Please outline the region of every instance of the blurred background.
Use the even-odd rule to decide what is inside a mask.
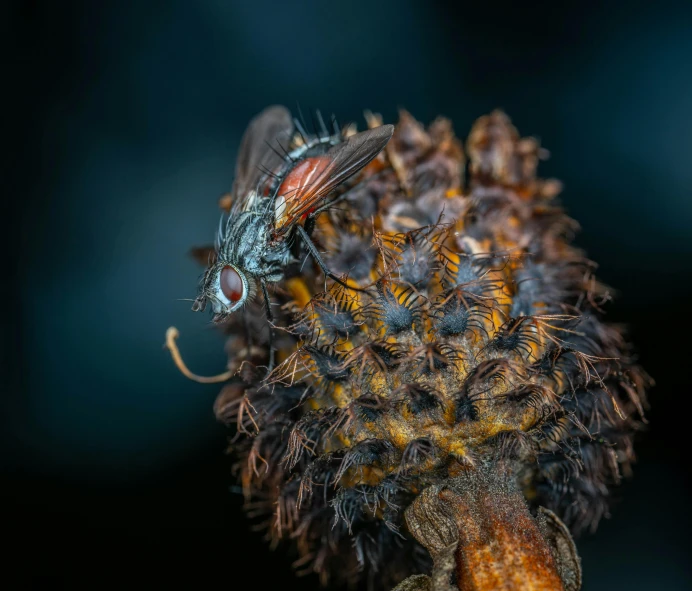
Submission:
[[[361,121],[364,107],[380,112],[391,123],[402,106],[426,123],[441,114],[453,119],[457,133],[464,138],[475,118],[496,107],[504,108],[524,135],[536,135],[552,155],[540,173],[564,180],[563,204],[583,226],[577,242],[600,264],[600,277],[619,291],[610,318],[628,323],[643,364],[659,384],[651,394],[650,426],[638,441],[639,462],[633,479],[620,488],[612,515],[595,534],[579,540],[586,590],[691,589],[688,446],[689,348],[684,322],[692,309],[692,10],[691,3],[566,1],[543,7],[529,3],[446,2],[402,0],[296,3],[168,0],[144,2],[14,2],[3,5],[12,84],[6,89],[7,179],[3,209],[7,286],[3,291],[2,490],[5,577],[12,589],[125,587],[147,582],[152,589],[189,579],[191,589],[238,588],[251,577],[259,588],[318,589],[315,578],[295,579],[285,549],[271,553],[244,517],[224,450],[229,432],[215,422],[211,407],[219,387],[191,383],[176,370],[162,345],[168,325],[180,328],[182,353],[194,372],[214,375],[226,364],[222,338],[182,298],[195,297],[200,269],[187,255],[190,246],[211,243],[218,219],[217,198],[230,188],[239,138],[251,116],[273,102],[336,113],[340,120]]]

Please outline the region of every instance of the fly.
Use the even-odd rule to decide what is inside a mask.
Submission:
[[[316,135],[308,135],[298,121],[292,119],[286,107],[274,106],[264,110],[252,120],[242,139],[231,194],[232,206],[227,220],[222,216],[215,248],[216,252],[204,275],[199,294],[191,308],[195,311],[204,310],[208,301],[212,306],[215,321],[221,321],[256,297],[258,291],[262,289],[268,321],[273,321],[267,286],[283,279],[285,267],[295,259],[290,247],[299,238],[327,277],[350,288],[327,268],[311,238],[316,217],[340,199],[328,199],[333,190],[372,161],[383,149],[393,134],[394,126],[385,125],[344,138],[336,124],[331,135],[318,114],[321,131]],[[303,144],[291,151],[286,147],[293,137],[296,128]]]

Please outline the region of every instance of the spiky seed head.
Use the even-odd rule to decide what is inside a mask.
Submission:
[[[224,389],[216,408],[221,421],[236,422],[240,436],[232,445],[244,490],[255,516],[262,516],[271,541],[293,540],[301,570],[318,572],[322,580],[343,576],[390,584],[427,568],[428,554],[406,531],[402,514],[421,491],[474,467],[504,466],[532,506],[549,508],[576,532],[595,528],[608,509],[610,490],[634,461],[632,439],[641,422],[649,378],[637,367],[619,330],[603,321],[601,304],[609,298],[607,289],[594,278],[594,265],[570,243],[576,225],[555,202],[560,183],[536,177],[537,162],[547,155],[535,139],[521,138],[504,113],[496,111],[474,123],[464,152],[447,119],[439,119],[426,129],[404,111],[386,151],[337,192],[347,194],[339,206],[318,217],[315,236],[328,266],[364,292],[329,283],[309,264],[294,268],[272,296],[282,304],[278,333],[280,365],[264,380],[258,379],[257,358],[247,358],[233,384]],[[233,317],[228,326],[233,363],[240,364],[239,353],[264,347],[266,362],[267,332],[244,331],[241,319]]]

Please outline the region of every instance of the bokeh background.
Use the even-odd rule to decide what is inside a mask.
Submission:
[[[315,578],[294,579],[286,550],[269,551],[243,515],[224,451],[229,432],[215,422],[211,407],[218,388],[189,382],[177,372],[162,345],[167,326],[179,326],[184,357],[195,372],[212,375],[225,367],[222,339],[182,298],[194,297],[200,270],[187,255],[188,247],[211,242],[218,218],[217,197],[230,188],[239,138],[250,116],[272,102],[335,113],[342,120],[360,120],[363,107],[373,109],[392,122],[400,105],[427,123],[440,113],[452,118],[462,138],[476,117],[496,107],[505,108],[524,135],[536,135],[553,155],[540,172],[564,180],[563,203],[584,228],[577,240],[600,265],[600,276],[620,292],[611,319],[628,322],[642,362],[659,384],[651,394],[650,427],[638,441],[639,462],[634,478],[617,491],[619,501],[596,535],[579,539],[586,590],[692,589],[688,458],[689,426],[689,320],[692,307],[692,3],[563,1],[559,3],[445,2],[404,0],[331,2],[201,1],[168,0],[143,2],[16,2],[3,5],[11,83],[6,89],[7,169],[3,217],[8,224],[4,253],[2,411],[3,577],[13,589],[132,587],[146,582],[152,589],[189,579],[188,589],[238,588],[251,579],[258,588],[317,589]]]

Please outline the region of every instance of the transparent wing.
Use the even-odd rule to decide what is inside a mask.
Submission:
[[[261,179],[270,171],[274,171],[283,163],[282,150],[287,144],[293,131],[293,122],[289,111],[284,106],[271,106],[259,113],[250,123],[242,138],[235,170],[235,178],[232,190],[233,202],[233,211],[242,210],[242,204],[246,202],[251,192],[255,190]]]
[[[320,200],[324,199],[332,190],[365,166],[377,156],[391,138],[394,130],[394,125],[386,125],[358,133],[332,148],[323,156],[319,157],[315,172],[303,183],[288,194],[277,196],[277,214],[275,222],[275,231],[277,235],[285,234],[301,217],[317,207]]]

